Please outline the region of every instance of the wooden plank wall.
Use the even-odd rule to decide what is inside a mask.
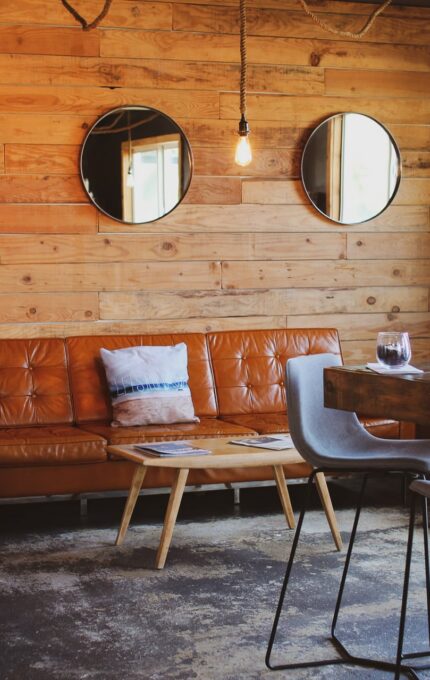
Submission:
[[[176,0],[170,1],[114,0],[111,11],[99,29],[84,33],[57,0],[25,0],[0,4],[0,337],[19,337],[118,332],[313,326],[335,326],[340,329],[346,360],[372,359],[375,335],[379,329],[406,328],[412,333],[415,358],[428,354],[430,346],[429,288],[430,284],[430,8],[388,7],[362,41],[349,40],[324,32],[304,14],[297,0],[249,0],[248,23],[249,92],[248,105],[254,151],[254,164],[240,171],[233,162],[238,114],[239,53],[237,0]],[[186,201],[167,218],[152,224],[130,228],[108,220],[88,204],[78,176],[78,152],[87,129],[101,113],[123,104],[154,105],[179,121],[190,138],[195,160],[195,173]],[[395,204],[376,220],[352,227],[338,226],[320,217],[306,201],[299,178],[300,152],[310,130],[329,114],[352,110],[372,115],[386,125],[398,141],[403,159],[403,179]],[[325,0],[314,4],[326,21],[339,28],[357,31],[373,7],[365,4]],[[76,7],[90,20],[101,8],[96,0],[77,0]]]

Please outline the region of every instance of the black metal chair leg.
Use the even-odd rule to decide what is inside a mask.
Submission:
[[[405,626],[407,609],[407,604],[409,585],[411,560],[412,554],[414,532],[416,499],[415,494],[414,493],[411,503],[408,538],[406,555],[404,579],[403,592],[402,599],[397,652],[395,674],[395,680],[400,680],[401,664],[403,656],[403,647]]]
[[[312,487],[315,475],[319,470],[315,469],[311,474],[308,480],[306,491],[295,533],[280,595],[269,640],[265,660],[266,666],[271,670],[279,670],[299,668],[315,667],[325,665],[344,663],[342,659],[336,659],[319,662],[302,662],[287,664],[273,665],[271,662],[271,656],[278,626],[291,573],[303,523],[308,506]]]
[[[295,556],[299,540],[304,519],[308,505],[310,496],[310,492],[315,474],[315,470],[309,477],[303,502],[291,549],[281,590],[276,611],[268,644],[265,660],[266,666],[271,670],[277,670],[278,667],[272,665],[270,659],[282,609]]]
[[[331,633],[332,638],[342,651],[348,655],[348,653],[336,636],[335,631],[344,591],[353,549],[360,516],[361,512],[364,494],[368,479],[368,475],[364,475],[361,487],[352,530],[348,546],[348,548],[341,580],[339,590],[332,622]]]
[[[422,511],[423,531],[424,551],[425,563],[426,585],[427,613],[428,633],[429,643],[430,645],[430,569],[429,548],[428,525],[428,505],[427,498],[423,497],[422,500]]]

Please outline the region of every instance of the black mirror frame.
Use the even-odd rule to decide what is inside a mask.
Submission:
[[[191,184],[194,168],[194,160],[191,145],[187,136],[180,125],[170,116],[159,110],[150,106],[131,105],[127,106],[123,106],[112,109],[99,116],[89,129],[86,134],[82,143],[79,158],[79,163],[80,179],[86,194],[91,202],[98,210],[109,218],[126,225],[137,225],[150,224],[164,218],[172,212],[181,204],[187,193]],[[189,178],[180,200],[167,212],[153,220],[138,222],[130,222],[119,218],[112,215],[102,208],[93,198],[90,194],[84,182],[83,161],[86,143],[95,127],[103,120],[109,116],[123,111],[132,110],[142,110],[152,111],[159,114],[172,123],[177,129],[182,136],[186,144],[189,156],[190,169]]]
[[[321,121],[312,131],[307,140],[304,146],[301,158],[300,171],[300,178],[306,195],[312,206],[325,218],[337,224],[349,226],[357,224],[361,224],[374,219],[384,212],[390,205],[394,199],[398,191],[402,175],[402,161],[399,148],[394,138],[387,128],[379,121],[373,117],[356,111],[346,111],[337,113],[330,116]],[[306,150],[314,134],[324,125],[329,121],[340,116],[344,116],[348,114],[360,115],[368,118],[373,121],[383,129],[389,138],[396,153],[398,163],[396,183],[392,194],[390,198],[383,208],[377,213],[365,219],[354,222],[344,222],[337,220],[323,212],[314,202],[310,196],[304,180],[304,173],[303,169]]]

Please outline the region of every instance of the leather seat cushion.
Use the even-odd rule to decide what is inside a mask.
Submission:
[[[400,422],[385,418],[376,418],[365,416],[359,416],[360,421],[372,435],[383,438],[396,439],[400,437]]]
[[[0,466],[56,465],[66,465],[105,461],[107,457],[106,450],[106,442],[102,437],[69,425],[60,425],[56,426],[49,426],[18,428],[0,428]]]
[[[260,434],[266,434],[289,433],[288,417],[285,413],[281,414],[277,413],[267,414],[244,414],[225,416],[222,419],[226,422],[253,429]],[[376,418],[372,418],[364,416],[359,419],[369,432],[375,436],[386,438],[399,438],[399,423],[390,419]]]
[[[242,414],[222,417],[224,421],[236,425],[253,429],[260,434],[267,434],[288,433],[289,429],[288,418],[286,414],[274,413],[270,414]]]
[[[256,431],[251,428],[234,424],[211,418],[207,419],[202,418],[199,423],[181,423],[169,425],[157,425],[122,427],[112,427],[109,422],[94,422],[86,423],[82,427],[91,432],[101,436],[110,444],[130,444],[147,441],[189,439],[204,437],[223,437],[251,435],[255,435]]]

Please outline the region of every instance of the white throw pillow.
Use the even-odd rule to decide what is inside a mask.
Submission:
[[[183,422],[200,422],[195,414],[188,382],[187,359],[187,347],[185,343],[170,346],[138,346],[111,351],[103,348],[99,350],[104,365],[109,386],[114,418],[111,426],[125,426],[159,424],[169,424]]]

